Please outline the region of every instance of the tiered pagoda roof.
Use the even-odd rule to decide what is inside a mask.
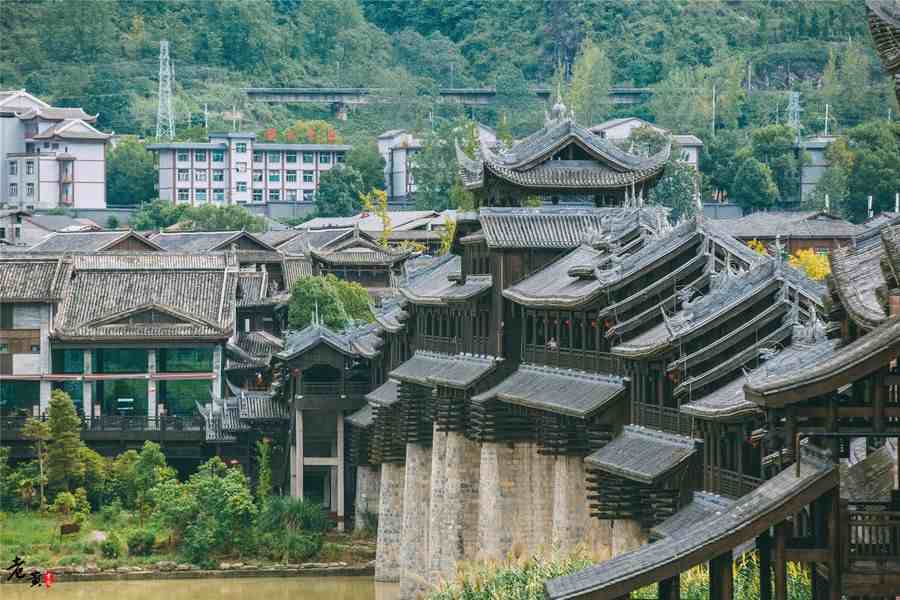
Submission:
[[[610,141],[576,124],[566,113],[564,105],[558,104],[553,108],[553,114],[543,128],[508,148],[479,145],[475,158],[469,158],[457,145],[457,156],[464,185],[471,190],[483,187],[487,173],[517,186],[531,188],[562,189],[622,189],[648,180],[658,175],[669,158],[670,145],[652,157],[643,157],[627,153]],[[579,159],[551,160],[555,155],[569,146],[576,146]]]
[[[602,448],[585,458],[585,463],[591,468],[649,485],[654,484],[690,459],[698,450],[699,444],[691,438],[659,431],[639,426],[625,426],[622,433]]]
[[[463,354],[453,355],[427,351],[417,351],[411,358],[389,373],[391,378],[403,382],[408,382],[426,386],[439,385],[464,389],[470,387],[497,368],[502,359],[494,357]]]
[[[467,301],[489,290],[492,284],[492,279],[490,275],[478,275],[461,278],[461,260],[459,256],[447,254],[432,261],[426,266],[411,273],[408,270],[406,281],[400,288],[400,292],[410,301],[416,304],[426,304],[441,305],[450,303]]]
[[[867,0],[866,3],[868,11],[869,27],[875,43],[875,47],[887,72],[894,77],[896,95],[900,103],[900,4],[894,0]]]

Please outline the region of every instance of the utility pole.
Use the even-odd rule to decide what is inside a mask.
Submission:
[[[173,140],[175,135],[175,119],[172,104],[172,81],[173,77],[169,54],[169,42],[163,39],[160,44],[158,90],[158,103],[156,133],[157,139]]]
[[[752,61],[748,61],[747,68],[747,89],[748,95],[751,91],[752,71]]]
[[[208,107],[207,103],[204,103],[204,129],[208,131]]]
[[[824,136],[827,137],[828,135],[829,113],[829,104],[826,103],[825,109],[825,121]]]
[[[712,97],[712,135],[714,138],[716,130],[716,113],[717,105],[716,84],[713,84]]]
[[[233,105],[232,110],[232,118],[233,132],[237,132],[237,119],[236,106]]]
[[[450,66],[450,88],[453,89],[454,87],[454,71],[455,65],[451,61]]]

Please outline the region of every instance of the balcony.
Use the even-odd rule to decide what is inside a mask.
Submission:
[[[683,414],[677,409],[637,402],[633,402],[634,420],[636,424],[684,436],[691,437],[693,432],[693,418]]]
[[[82,418],[82,440],[89,441],[149,440],[154,441],[201,441],[205,439],[205,422],[201,416],[164,416],[160,417],[140,416],[123,416],[106,415],[92,418]],[[0,417],[0,429],[4,440],[25,440],[20,431],[29,417]],[[38,418],[46,419],[46,415]]]
[[[743,474],[730,470],[712,466],[706,466],[704,472],[704,489],[731,498],[738,498],[752,491],[763,483],[763,479]]]
[[[556,350],[550,350],[543,346],[526,345],[523,358],[525,362],[560,368],[573,369],[595,372],[614,373],[619,372],[617,360],[610,354],[592,350],[560,349]]]
[[[845,567],[850,571],[881,572],[900,572],[900,512],[893,506],[883,503],[854,503],[851,508],[846,500],[841,501],[841,521],[845,529],[841,537],[848,542],[844,546],[843,558]]]
[[[300,391],[297,395],[298,408],[305,409],[329,409],[333,410],[359,408],[364,402],[363,396],[370,391],[371,387],[368,382],[341,382],[302,382]]]

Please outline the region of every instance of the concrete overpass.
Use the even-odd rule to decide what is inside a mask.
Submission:
[[[395,97],[381,94],[387,90],[377,88],[305,87],[256,87],[245,89],[249,98],[258,101],[279,104],[308,103],[330,105],[339,118],[346,119],[348,106],[358,106],[376,103],[388,103],[397,102]],[[493,88],[441,88],[438,93],[440,102],[460,104],[468,106],[487,106],[497,101],[497,91]],[[624,105],[637,104],[652,93],[650,89],[624,86],[613,86],[608,91],[608,95],[613,104]],[[547,100],[551,97],[551,89],[544,87],[536,87],[531,89],[536,97]]]

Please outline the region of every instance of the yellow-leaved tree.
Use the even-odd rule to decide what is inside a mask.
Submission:
[[[747,241],[747,246],[751,249],[760,254],[766,255],[767,253],[765,246],[761,242],[754,238],[748,242]]]
[[[387,195],[385,191],[377,189],[373,189],[367,194],[360,194],[360,199],[364,210],[377,216],[382,222],[382,231],[378,241],[381,246],[387,247],[392,229],[391,221],[389,212]]]
[[[818,280],[824,279],[830,272],[830,264],[827,255],[818,254],[814,251],[810,249],[802,249],[790,256],[789,263],[793,266],[804,271],[811,279]]]

